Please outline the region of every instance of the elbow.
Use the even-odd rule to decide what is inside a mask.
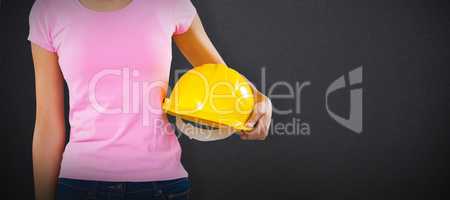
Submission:
[[[64,120],[56,120],[48,119],[36,118],[33,134],[33,143],[35,143],[37,139],[38,140],[42,140],[65,141],[65,136],[66,132]]]

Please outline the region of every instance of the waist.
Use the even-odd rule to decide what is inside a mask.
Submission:
[[[84,135],[80,132],[74,133],[66,147],[63,156],[61,167],[60,177],[89,180],[120,181],[147,181],[171,179],[188,176],[180,162],[181,150],[177,137],[173,132],[158,132],[146,131],[146,129],[131,129],[129,130],[116,130],[112,132],[94,132],[89,135]]]

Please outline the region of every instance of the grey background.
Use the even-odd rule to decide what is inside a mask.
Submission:
[[[267,85],[283,80],[291,83],[309,81],[313,84],[302,92],[302,114],[274,115],[274,122],[289,122],[295,117],[311,124],[312,136],[283,136],[271,135],[265,142],[248,142],[233,138],[221,142],[201,143],[182,137],[183,162],[190,174],[193,185],[193,199],[425,199],[445,199],[444,194],[449,173],[448,169],[449,135],[449,48],[450,19],[448,1],[411,0],[407,1],[325,0],[236,1],[224,0],[193,1],[210,36],[228,64],[239,70],[260,87],[260,67],[267,67]],[[31,143],[34,118],[34,77],[29,45],[26,39],[28,31],[28,14],[33,1],[2,0],[1,5],[1,52],[0,57],[1,71],[2,129],[1,133],[6,161],[2,166],[10,199],[32,199],[33,195],[31,156]],[[358,135],[337,124],[326,114],[324,93],[329,84],[343,74],[361,65],[364,67],[363,77],[364,99],[364,132]],[[331,97],[333,102],[332,109],[343,116],[348,115],[348,90]],[[178,51],[174,50],[173,69],[189,67]],[[279,108],[294,107],[294,101],[274,99],[273,104]]]

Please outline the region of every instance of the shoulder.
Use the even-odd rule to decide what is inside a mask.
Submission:
[[[31,10],[30,13],[30,17],[45,18],[46,18],[46,20],[54,21],[58,18],[64,17],[65,15],[69,15],[70,12],[71,14],[71,9],[76,8],[75,0],[35,0]]]

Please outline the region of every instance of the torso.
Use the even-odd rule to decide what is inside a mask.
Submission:
[[[58,55],[60,67],[69,89],[70,108],[69,117],[71,128],[70,140],[63,155],[60,177],[78,179],[108,181],[146,181],[167,180],[186,177],[187,174],[180,162],[181,149],[173,130],[161,108],[161,104],[167,89],[171,60],[171,38],[176,28],[174,4],[185,0],[120,0],[114,9],[110,7],[103,10],[92,0],[40,0],[47,3],[46,17],[51,28],[50,34],[53,46]]]

